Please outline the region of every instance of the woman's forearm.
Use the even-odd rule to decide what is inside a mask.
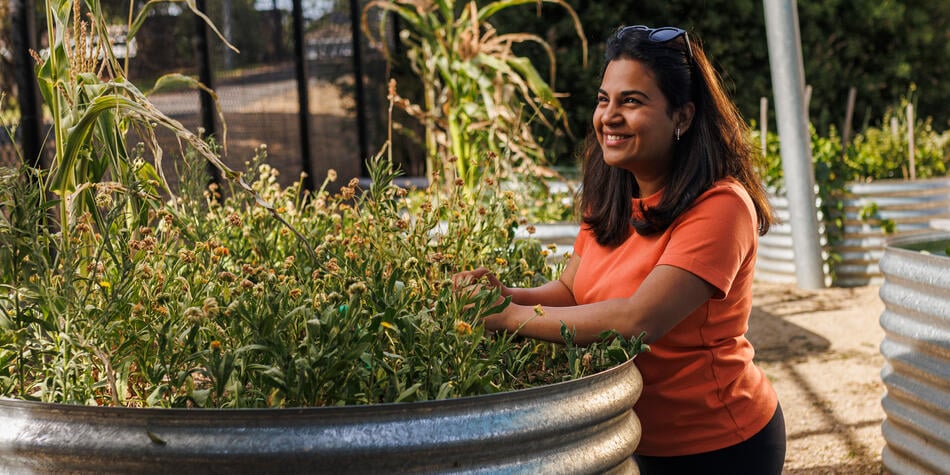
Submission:
[[[538,305],[556,307],[563,307],[576,305],[573,293],[563,281],[559,280],[553,280],[538,287],[528,288],[507,288],[504,294],[512,296],[512,302],[516,304],[530,306]]]
[[[516,332],[523,336],[555,342],[562,341],[560,329],[563,322],[575,334],[574,342],[582,346],[599,340],[602,333],[613,329],[626,338],[637,336],[642,332],[647,332],[647,341],[654,341],[664,335],[678,323],[712,297],[716,289],[705,281],[687,271],[670,266],[661,265],[655,268],[631,297],[611,299],[583,305],[561,306],[535,305],[541,302],[530,302],[521,305],[515,300],[500,313],[486,318],[485,323],[489,329]],[[557,295],[552,286],[552,294]]]
[[[562,321],[573,334],[575,344],[583,346],[600,340],[601,334],[606,331],[615,330],[627,339],[648,330],[631,311],[627,299],[613,299],[592,304],[577,306],[535,306],[513,303],[502,313],[486,319],[485,323],[490,329],[513,331],[522,336],[554,342],[563,342],[561,331]]]

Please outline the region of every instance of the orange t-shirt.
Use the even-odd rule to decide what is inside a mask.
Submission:
[[[699,453],[724,448],[748,439],[767,424],[776,409],[777,396],[763,372],[752,363],[754,349],[745,337],[752,304],[752,285],[758,237],[757,219],[752,201],[742,186],[734,178],[720,181],[696,199],[692,207],[676,219],[664,232],[649,236],[641,236],[632,231],[628,239],[616,248],[600,247],[588,226],[582,226],[574,248],[581,261],[574,279],[573,291],[577,305],[631,296],[656,265],[670,265],[684,269],[702,278],[717,289],[716,295],[688,316],[665,335],[651,344],[651,351],[638,355],[636,361],[644,382],[643,394],[633,407],[642,424],[642,437],[636,453],[653,456],[672,456]],[[641,203],[648,207],[659,202],[661,192],[644,199],[634,199],[634,213],[638,212]]]

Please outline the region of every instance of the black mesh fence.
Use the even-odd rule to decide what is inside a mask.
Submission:
[[[303,133],[308,133],[313,180],[318,186],[329,169],[336,170],[343,183],[364,173],[363,161],[380,149],[386,139],[386,100],[387,66],[383,55],[368,45],[364,36],[359,35],[359,66],[363,74],[363,94],[358,95],[354,72],[353,4],[362,10],[360,1],[303,0],[303,56],[309,101],[309,130],[302,131],[294,39],[292,2],[277,0],[224,0],[207,2],[207,14],[219,31],[240,51],[232,51],[208,29],[208,57],[211,68],[211,84],[218,97],[224,121],[215,123],[213,134],[219,141],[226,136],[227,149],[222,152],[226,163],[239,170],[265,145],[269,163],[280,171],[283,185],[299,179],[305,164],[302,154]],[[131,56],[129,78],[143,89],[149,89],[157,78],[167,73],[181,73],[198,78],[202,56],[196,42],[199,22],[195,16],[178,8],[157,9],[146,21],[132,44],[126,45]],[[188,89],[160,92],[149,97],[159,109],[193,131],[203,127],[200,92]],[[176,182],[174,162],[180,158],[178,141],[167,131],[157,130],[164,153],[163,166],[172,185]],[[13,145],[4,132],[0,134],[0,165],[10,165],[16,161]],[[409,174],[422,172],[418,163],[399,164]],[[139,139],[130,135],[131,146]]]
[[[305,164],[302,155],[303,122],[299,115],[301,104],[294,52],[292,11],[288,9],[251,10],[234,8],[236,2],[209,2],[208,15],[221,32],[240,52],[233,51],[211,33],[207,38],[213,85],[225,121],[216,125],[215,136],[227,146],[222,152],[228,165],[240,171],[265,145],[269,164],[280,171],[280,181],[285,185],[300,178]],[[314,179],[318,184],[331,168],[344,180],[362,174],[362,159],[358,139],[361,126],[372,142],[379,141],[378,124],[357,121],[354,83],[353,38],[349,5],[332,2],[305,2],[303,12],[303,60],[306,67],[309,119],[310,166]],[[177,70],[196,76],[201,58],[193,42],[198,21],[192,14],[149,19],[140,35],[136,63],[140,65],[137,73],[146,78]],[[198,91],[189,90],[157,94],[151,98],[159,109],[193,130],[203,126]],[[377,117],[383,91],[371,73],[385,67],[384,58],[363,46],[364,106],[371,116]],[[169,48],[166,31],[176,31],[192,39]],[[177,151],[177,140],[163,131],[160,142],[166,151]]]

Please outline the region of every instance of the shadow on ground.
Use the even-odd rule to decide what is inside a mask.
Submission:
[[[774,315],[757,306],[752,309],[747,337],[753,345],[756,351],[756,361],[773,362],[781,362],[802,358],[829,350],[831,343],[822,336],[789,322],[780,316]]]
[[[815,376],[815,370],[830,361],[848,365],[851,358],[862,356],[840,351],[824,336],[791,322],[787,318],[817,311],[840,310],[842,303],[827,298],[809,299],[805,296],[788,295],[753,307],[747,336],[756,350],[755,361],[773,378],[778,378],[776,388],[786,416],[787,438],[787,458],[784,474],[882,474],[880,455],[868,447],[860,434],[882,423],[877,417],[857,420],[839,412],[843,397],[850,392],[840,391],[842,382],[831,383]]]

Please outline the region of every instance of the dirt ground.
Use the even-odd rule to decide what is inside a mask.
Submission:
[[[878,348],[885,335],[878,322],[885,306],[878,296],[879,286],[802,290],[791,284],[756,283],[754,290],[754,306],[750,323],[749,337],[756,349],[757,364],[765,371],[775,387],[785,415],[788,439],[785,474],[882,474],[881,451],[884,445],[881,426],[884,416],[881,401],[885,391],[880,375],[884,360]]]

